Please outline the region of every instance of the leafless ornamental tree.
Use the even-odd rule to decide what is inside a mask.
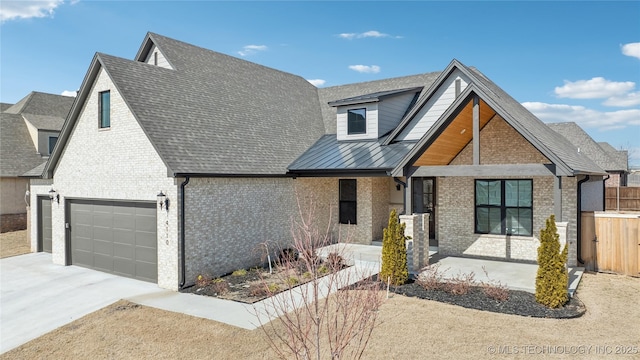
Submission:
[[[269,297],[253,307],[261,327],[273,350],[283,359],[361,359],[376,323],[378,310],[384,299],[379,283],[368,280],[378,269],[376,265],[349,260],[345,251],[346,244],[340,243],[340,234],[328,253],[324,247],[332,244],[330,220],[323,232],[317,225],[315,200],[311,199],[303,205],[297,196],[299,217],[291,221],[291,233],[293,241],[290,248],[282,251],[276,261],[275,275],[280,277],[279,284],[286,284],[282,290],[265,281],[263,285]]]

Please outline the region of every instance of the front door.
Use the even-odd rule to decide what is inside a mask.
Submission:
[[[412,182],[413,196],[413,213],[429,213],[429,237],[431,246],[437,246],[434,241],[435,239],[435,199],[436,179],[432,177],[414,177]]]

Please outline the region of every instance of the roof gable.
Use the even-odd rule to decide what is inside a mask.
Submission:
[[[471,83],[427,132],[413,149],[405,157],[393,171],[396,176],[402,174],[404,167],[415,162],[418,157],[436,141],[451,123],[456,116],[467,106],[474,96],[478,97],[499,115],[537,149],[543,155],[553,162],[556,166],[558,174],[573,176],[580,173],[595,173],[600,174],[604,171],[585,156],[578,153],[576,148],[563,137],[551,130],[518,102],[476,70],[471,69],[454,60],[443,74],[449,74],[454,68],[458,69],[471,79]],[[423,102],[440,84],[435,84],[421,101]],[[412,111],[408,114],[403,123],[407,123],[416,112]],[[442,82],[447,76],[442,76],[438,79]],[[418,103],[413,109],[419,108]],[[388,138],[392,139],[393,134]]]
[[[103,67],[173,176],[185,175],[232,176],[251,176],[255,175],[282,176],[286,175],[288,165],[312,145],[325,132],[320,115],[316,88],[301,77],[154,34],[150,33],[144,41],[151,39],[173,65],[173,70],[103,54],[97,54],[82,85],[78,101],[64,127],[59,141],[66,142],[99,69]],[[47,165],[47,174],[52,174],[64,146],[58,146],[54,152],[51,163]],[[140,50],[137,57],[143,56],[145,50]]]

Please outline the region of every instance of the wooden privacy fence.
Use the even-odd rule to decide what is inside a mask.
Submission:
[[[605,187],[605,210],[626,211],[640,211],[640,187]]]
[[[640,213],[631,214],[617,213],[607,213],[581,212],[581,254],[587,270],[592,271],[611,272],[633,276],[640,277]]]

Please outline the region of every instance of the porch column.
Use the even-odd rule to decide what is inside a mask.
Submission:
[[[406,177],[405,197],[405,215],[409,215],[413,213],[413,188],[412,179],[411,175]]]
[[[405,236],[410,237],[413,244],[410,252],[407,253],[408,261],[410,258],[412,265],[408,270],[412,273],[417,274],[428,264],[429,251],[428,240],[425,243],[425,234],[428,234],[428,224],[429,214],[415,214],[411,215],[400,215],[400,222],[405,224]]]
[[[559,176],[554,176],[554,188],[553,192],[554,204],[554,212],[555,218],[559,221],[563,221],[562,214],[562,178]]]
[[[480,118],[479,101],[479,97],[476,95],[474,95],[473,100],[473,117],[472,121],[473,125],[473,165],[480,165],[480,127],[479,122]]]

